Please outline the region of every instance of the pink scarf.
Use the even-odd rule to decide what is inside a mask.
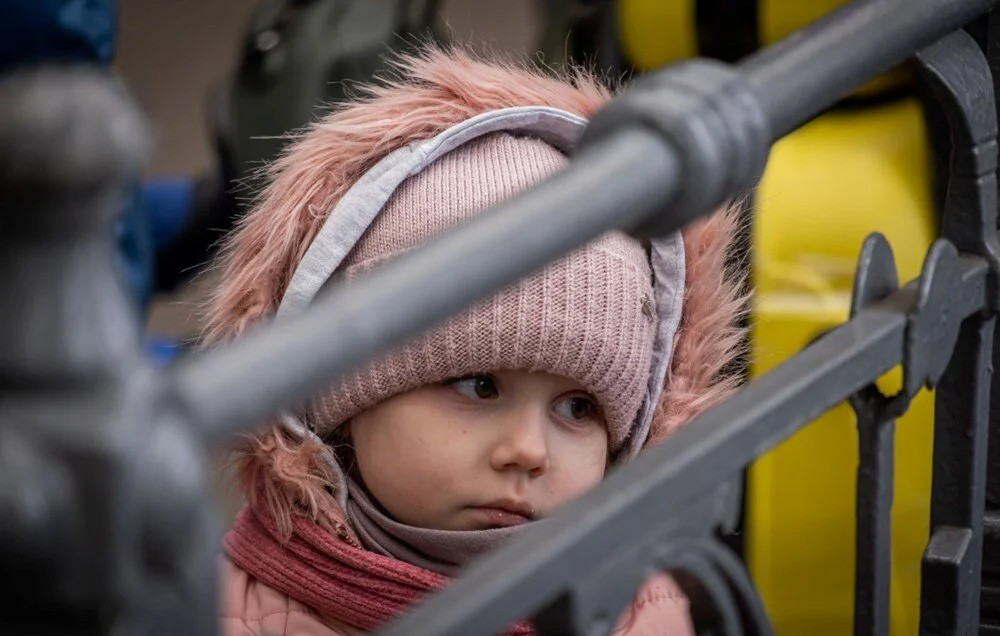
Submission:
[[[367,631],[373,631],[401,615],[430,593],[443,588],[452,580],[448,577],[402,561],[348,545],[309,520],[297,516],[293,518],[293,536],[286,542],[281,542],[274,521],[266,514],[249,506],[238,513],[233,529],[224,536],[223,545],[233,562],[255,578],[316,610],[322,615]],[[521,621],[507,630],[508,636],[530,636],[535,633],[528,623]]]

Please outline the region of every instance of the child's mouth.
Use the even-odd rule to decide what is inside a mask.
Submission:
[[[470,507],[470,510],[483,522],[489,527],[510,527],[524,524],[532,520],[532,515],[529,507],[523,504],[497,502],[481,506]]]

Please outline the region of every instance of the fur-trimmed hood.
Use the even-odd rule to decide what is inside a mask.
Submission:
[[[365,88],[359,98],[334,106],[331,113],[294,136],[285,153],[268,169],[268,184],[252,209],[226,241],[221,258],[221,282],[208,310],[206,340],[209,344],[229,339],[274,315],[293,272],[332,208],[356,180],[388,153],[407,144],[429,138],[458,123],[487,111],[529,105],[548,106],[589,118],[612,98],[612,93],[588,73],[575,69],[559,77],[518,65],[484,61],[461,49],[441,50],[430,47],[417,55],[396,60],[393,77]],[[647,445],[659,442],[684,423],[733,392],[739,380],[724,372],[741,347],[740,315],[745,306],[742,279],[727,274],[726,261],[736,233],[737,214],[728,208],[691,225],[682,232],[685,255],[685,286],[682,312],[665,386],[653,419]],[[341,531],[343,517],[326,492],[329,469],[312,443],[288,440],[277,427],[249,437],[237,456],[241,484],[248,497],[264,496],[281,530],[290,529],[290,514],[305,514]]]

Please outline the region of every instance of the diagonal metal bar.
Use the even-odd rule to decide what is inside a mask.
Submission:
[[[739,66],[746,73],[770,118],[771,130],[779,137],[788,133],[872,77],[891,68],[948,33],[960,28],[996,5],[996,0],[976,0],[972,2],[925,0],[869,0],[847,4],[782,41],[747,58]]]
[[[593,555],[622,541],[642,541],[642,528],[655,528],[666,518],[731,476],[731,471],[767,451],[807,422],[865,386],[903,359],[908,316],[917,301],[917,285],[911,284],[860,313],[787,362],[750,384],[726,403],[702,415],[661,446],[613,474],[591,492],[547,521],[547,527],[530,531],[514,543],[471,568],[460,581],[384,632],[388,636],[493,634],[515,620],[533,614],[548,599],[555,598],[575,581],[587,579]],[[977,312],[984,300],[986,267],[981,259],[964,259],[952,309],[957,317]]]

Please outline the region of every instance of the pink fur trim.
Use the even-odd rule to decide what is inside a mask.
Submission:
[[[262,497],[265,506],[272,514],[282,539],[287,540],[292,534],[292,514],[305,515],[345,541],[360,547],[360,543],[350,529],[343,512],[327,489],[334,479],[324,457],[330,450],[326,445],[311,441],[298,442],[290,440],[278,426],[273,426],[263,432],[245,437],[242,444],[233,449],[232,462],[235,466],[237,478],[251,504],[256,505]]]
[[[360,98],[335,106],[330,114],[298,134],[283,155],[267,170],[270,181],[251,213],[240,224],[222,247],[222,282],[212,301],[207,323],[206,340],[212,342],[230,338],[273,313],[295,267],[335,203],[363,173],[388,153],[409,143],[432,136],[472,116],[500,108],[529,105],[547,105],[588,117],[610,99],[610,92],[589,74],[576,69],[560,79],[513,63],[488,63],[459,48],[446,51],[428,47],[418,56],[398,58],[394,64],[399,76],[365,88]]]
[[[731,251],[739,222],[738,206],[734,205],[719,210],[708,217],[696,221],[683,230],[686,267],[686,280],[681,322],[676,336],[671,367],[651,428],[647,445],[658,443],[697,415],[731,395],[739,386],[740,378],[725,372],[725,367],[743,352],[745,330],[739,324],[749,307],[744,278],[727,275],[727,259]]]

